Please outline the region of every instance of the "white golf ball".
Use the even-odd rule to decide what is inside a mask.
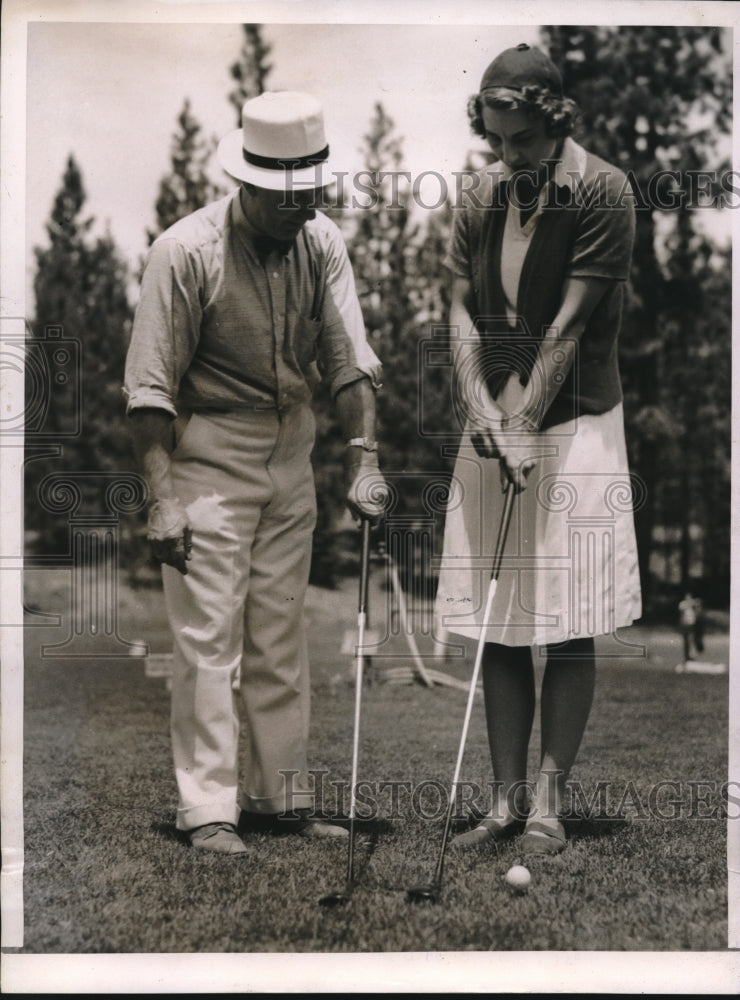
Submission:
[[[505,877],[506,884],[519,891],[525,891],[531,882],[531,876],[529,870],[525,867],[521,865],[514,865],[508,871]]]

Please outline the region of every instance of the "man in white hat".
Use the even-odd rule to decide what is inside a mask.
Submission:
[[[303,615],[316,508],[311,460],[315,426],[310,400],[320,378],[328,380],[346,442],[347,504],[354,517],[379,521],[385,484],[378,468],[375,440],[375,390],[380,387],[381,365],[368,343],[347,252],[338,228],[314,206],[332,177],[321,106],[310,94],[278,92],[264,94],[244,104],[241,127],[221,140],[218,153],[222,167],[241,184],[235,192],[179,221],[156,240],[149,251],[127,359],[124,389],[139,463],[150,490],[148,536],[162,568],[164,591],[174,645],[171,732],[179,799],[176,824],[195,848],[242,856],[250,852],[237,830],[240,814],[275,817],[287,812],[301,820],[293,825],[305,836],[347,836],[346,830],[311,816],[315,802],[307,762],[309,678]]]

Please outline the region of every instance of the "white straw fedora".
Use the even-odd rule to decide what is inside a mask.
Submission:
[[[319,101],[310,94],[291,91],[277,91],[264,93],[247,101],[242,108],[242,127],[227,134],[219,143],[217,154],[221,167],[235,179],[273,190],[290,190],[294,188],[318,188],[328,185],[332,179],[329,162],[329,147],[325,136],[323,112]]]

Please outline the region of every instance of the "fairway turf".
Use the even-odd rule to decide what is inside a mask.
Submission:
[[[164,679],[147,679],[142,659],[61,659],[40,656],[40,646],[64,637],[63,625],[27,628],[25,682],[25,937],[24,952],[338,952],[544,950],[614,951],[723,950],[727,944],[726,823],[719,788],[727,775],[727,676],[676,675],[671,668],[674,637],[644,629],[628,632],[648,644],[647,658],[605,659],[599,666],[593,714],[572,776],[584,794],[564,823],[570,839],[563,856],[527,863],[533,878],[527,894],[512,894],[503,881],[506,871],[521,860],[517,840],[458,856],[448,852],[440,903],[411,906],[405,889],[433,878],[447,803],[435,800],[435,782],[449,789],[465,707],[464,690],[378,683],[383,660],[374,657],[363,696],[359,780],[377,783],[374,815],[359,802],[354,891],[346,907],[321,908],[318,897],[345,884],[346,841],[309,841],[293,835],[248,833],[255,857],[230,859],[193,852],[174,830],[176,792],[170,759],[167,691]],[[341,795],[331,780],[349,782],[354,696],[351,656],[341,654],[343,631],[353,628],[356,581],[335,593],[312,592],[309,608],[313,679],[311,767],[327,771],[321,802],[328,813],[342,809]],[[159,592],[122,593],[122,627],[128,638],[157,636],[158,650],[165,649]],[[476,699],[461,777],[484,787],[491,777],[481,697]],[[53,574],[27,598],[38,609],[64,614],[65,580],[56,579],[56,592],[45,599]],[[371,597],[371,625],[380,625],[383,596],[379,590]],[[471,658],[444,666],[454,676],[469,678]],[[540,745],[535,729],[530,764],[534,769]],[[599,800],[599,782],[610,783]]]

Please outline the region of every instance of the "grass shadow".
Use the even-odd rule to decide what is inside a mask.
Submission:
[[[186,844],[187,840],[186,836],[183,832],[178,830],[173,822],[155,821],[150,824],[150,830],[162,839],[180,844]]]
[[[298,817],[292,817],[288,814],[284,815],[262,815],[242,812],[238,824],[238,831],[243,834],[256,833],[281,836],[297,833],[302,825],[302,820]],[[378,835],[391,832],[393,825],[391,819],[372,817],[366,819],[355,817],[355,829],[357,833]],[[350,818],[345,815],[317,811],[311,817],[350,830]]]
[[[369,842],[363,844],[361,850],[355,852],[356,865],[354,875],[355,882],[361,880],[367,871],[377,848],[379,838],[382,831],[378,826],[372,826],[369,824],[362,828],[358,825],[356,820],[355,830],[356,834],[360,832],[369,835]]]
[[[602,815],[580,816],[576,815],[564,818],[563,825],[569,840],[596,839],[613,836],[631,825],[627,818],[613,815],[603,814]]]
[[[355,819],[355,829],[357,833],[366,834],[376,838],[382,834],[391,833],[393,830],[393,821],[387,818],[379,818],[375,817],[366,819],[357,817]],[[350,822],[349,818],[343,818],[335,822],[349,830],[350,826]]]

